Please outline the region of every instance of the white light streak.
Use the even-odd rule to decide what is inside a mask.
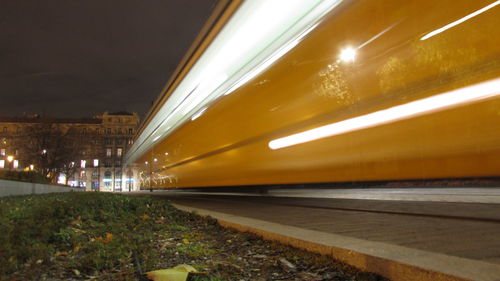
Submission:
[[[228,90],[223,95],[228,95],[232,93],[239,88],[244,85],[264,71],[286,54],[301,42],[306,35],[316,28],[318,24],[315,24],[303,32],[296,38],[290,42],[286,44],[276,52],[273,54],[265,61],[257,67],[245,75],[236,83]]]
[[[382,125],[419,116],[460,106],[480,101],[500,95],[500,78],[466,87],[419,100],[349,119],[327,125],[299,133],[270,141],[268,145],[273,150],[308,142],[315,140]]]
[[[223,95],[231,93],[266,69],[294,47],[308,33],[315,28],[324,16],[342,2],[342,0],[289,0],[285,1],[253,0],[243,2],[201,56],[189,70],[186,75],[169,95],[168,99],[164,102],[139,135],[126,156],[126,162],[135,161],[154,144],[154,140],[159,134],[163,138],[168,136],[170,130],[163,130],[163,126],[170,126],[174,129],[195,117],[194,113],[207,106]]]
[[[361,44],[361,45],[357,47],[358,50],[364,47],[377,39],[381,36],[385,34],[385,33],[389,31],[401,22],[402,21],[400,21],[393,24],[387,28],[377,34],[365,42]]]
[[[500,4],[500,0],[497,1],[476,11],[460,19],[442,27],[431,32],[422,37],[420,40],[425,40],[430,38],[445,31],[470,19],[480,14],[485,12],[490,9]]]
[[[193,121],[200,117],[200,116],[204,114],[204,113],[207,109],[207,107],[206,107],[202,109],[192,116],[191,119]]]

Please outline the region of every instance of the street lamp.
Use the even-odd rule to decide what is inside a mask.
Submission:
[[[8,158],[7,159],[9,163],[9,171],[11,170],[12,166],[12,161],[14,160],[14,156],[10,155],[6,157]]]

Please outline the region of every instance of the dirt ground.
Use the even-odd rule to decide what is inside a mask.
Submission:
[[[143,274],[149,271],[170,268],[182,264],[190,265],[203,273],[190,276],[189,281],[244,281],[294,280],[298,281],[355,280],[370,281],[387,280],[374,274],[362,272],[325,256],[314,254],[272,242],[265,241],[254,235],[223,228],[213,219],[179,211],[166,202],[145,197],[131,197],[113,194],[91,193],[11,197],[0,200],[0,281],[48,280],[146,280]]]

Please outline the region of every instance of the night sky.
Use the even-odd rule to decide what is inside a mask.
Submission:
[[[137,112],[143,117],[165,84],[207,19],[217,0],[7,0],[0,0],[0,116],[19,116],[36,113],[59,117],[89,117],[106,111],[124,111]]]

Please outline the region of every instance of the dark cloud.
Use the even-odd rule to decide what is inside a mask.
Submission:
[[[73,117],[87,116],[107,110],[111,111],[128,110],[143,114],[147,111],[199,31],[211,12],[217,0],[22,0],[0,0],[0,111],[0,115],[20,115],[24,112]]]

